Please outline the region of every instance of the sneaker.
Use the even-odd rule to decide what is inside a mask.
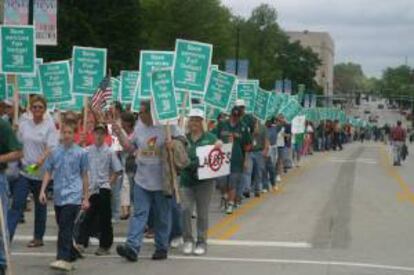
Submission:
[[[282,180],[279,174],[276,178],[277,183],[278,182],[281,182]]]
[[[222,212],[226,212],[225,211],[227,207],[227,202],[226,198],[222,197],[220,203],[220,208]]]
[[[260,197],[260,192],[255,192],[255,197],[258,198]]]
[[[172,241],[170,243],[170,247],[174,249],[176,249],[180,247],[183,243],[183,239],[180,237],[179,237],[172,239]]]
[[[152,260],[163,260],[167,259],[168,255],[167,251],[163,250],[156,250],[152,256]]]
[[[107,249],[100,247],[96,250],[95,255],[98,256],[103,256],[110,255],[110,249]]]
[[[261,193],[262,192],[263,193],[267,193],[269,191],[266,189],[262,189]]]
[[[227,209],[226,210],[226,214],[233,214],[234,208],[234,207],[233,203],[229,203]]]
[[[198,243],[195,248],[194,250],[194,254],[198,256],[204,255],[206,252],[206,245],[202,243]]]
[[[186,255],[191,255],[193,251],[193,243],[191,242],[185,242],[183,246],[183,254]]]
[[[136,262],[138,259],[137,253],[130,247],[128,245],[124,244],[122,245],[118,245],[116,249],[118,255],[126,259],[131,262]]]
[[[56,260],[58,261],[55,261],[50,264],[50,268],[57,270],[66,271],[70,271],[74,269],[74,266],[69,262],[61,260]]]

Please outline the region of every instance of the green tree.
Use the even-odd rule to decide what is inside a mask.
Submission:
[[[141,14],[140,1],[134,0],[119,0],[115,1],[107,0],[90,0],[86,1],[78,0],[72,0],[68,1],[59,1],[58,12],[58,46],[54,47],[38,46],[39,56],[48,61],[66,59],[70,58],[73,45],[108,48],[108,67],[113,69],[113,74],[117,74],[120,69],[137,69],[139,52],[142,43],[141,34]]]
[[[341,93],[347,93],[360,91],[364,91],[364,81],[365,77],[362,68],[359,64],[351,63],[341,63],[334,66],[334,91]]]

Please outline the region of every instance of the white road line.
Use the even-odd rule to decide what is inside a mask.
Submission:
[[[260,247],[273,247],[296,248],[312,248],[312,244],[305,242],[285,242],[263,241],[239,240],[227,240],[209,239],[208,242],[209,245],[222,246]],[[13,237],[13,241],[21,242],[22,241],[28,241],[32,240],[32,235],[17,235]],[[44,236],[43,240],[47,242],[57,242],[57,236]],[[124,243],[127,239],[123,237],[114,237],[114,243]],[[93,238],[92,237],[91,242],[94,246],[98,244],[98,240]],[[153,240],[149,239],[144,239],[144,243],[153,243]]]
[[[349,268],[354,268],[377,269],[384,270],[403,271],[414,272],[414,267],[401,266],[378,264],[357,262],[339,261],[325,261],[309,260],[287,259],[277,259],[255,258],[244,258],[222,257],[208,257],[202,256],[203,257],[190,256],[176,256],[170,255],[168,259],[179,260],[208,261],[215,262],[235,262],[248,263],[271,264],[288,264],[293,265],[297,264],[304,265],[336,266],[348,267]],[[13,252],[11,256],[22,257],[53,257],[57,254],[53,253],[34,252]],[[88,257],[97,259],[98,258],[104,259],[113,258],[119,258],[119,256],[113,255],[107,256],[103,256],[87,255]],[[138,257],[141,259],[148,259],[151,257]]]
[[[328,161],[342,163],[350,163],[354,162],[368,164],[377,164],[378,162],[376,160],[372,159],[340,159],[333,158]]]

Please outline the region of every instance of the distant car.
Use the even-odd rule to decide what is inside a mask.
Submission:
[[[378,104],[378,109],[384,109],[384,105],[382,104]]]
[[[364,111],[365,114],[370,114],[371,112],[371,111],[367,109],[365,110]]]

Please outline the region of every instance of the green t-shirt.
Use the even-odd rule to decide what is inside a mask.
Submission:
[[[180,180],[181,185],[186,187],[195,185],[207,181],[205,180],[199,180],[197,174],[198,167],[199,165],[199,161],[196,152],[197,147],[209,145],[214,145],[217,140],[216,136],[206,131],[199,139],[195,141],[191,140],[191,135],[187,134],[187,139],[189,144],[187,148],[188,155],[190,160],[190,164],[185,168],[181,171]]]
[[[267,137],[267,130],[265,126],[259,123],[258,128],[259,126],[258,132],[257,134],[253,133],[252,138],[252,150],[255,151],[261,151],[265,148],[265,144]]]
[[[302,134],[295,134],[294,137],[294,144],[300,146],[302,146],[304,142],[304,133],[300,133]]]
[[[248,127],[248,131],[251,133],[253,133],[255,125],[255,119],[253,115],[249,114],[244,114],[241,118],[241,122]]]
[[[2,119],[0,119],[0,155],[6,154],[15,151],[23,149],[21,145],[18,141],[9,123]],[[0,163],[0,171],[2,171],[6,169],[8,164],[4,163]]]
[[[217,125],[217,126],[212,132],[221,140],[225,143],[230,143],[230,136],[233,136],[233,143],[231,161],[231,173],[242,173],[243,171],[245,153],[245,149],[247,145],[251,144],[252,141],[250,132],[248,127],[241,122],[241,121],[234,125],[233,126],[228,119]]]

